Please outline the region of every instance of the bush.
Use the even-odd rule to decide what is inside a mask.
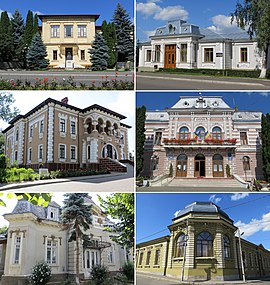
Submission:
[[[46,263],[40,263],[36,265],[35,265],[32,270],[32,273],[29,278],[31,283],[35,285],[43,285],[47,283],[50,280],[51,276],[51,270],[50,266]]]
[[[231,177],[231,173],[229,164],[226,164],[226,173],[227,177]]]
[[[110,284],[109,281],[109,272],[105,266],[101,265],[97,265],[93,267],[91,272],[92,280],[92,284],[101,285]]]
[[[128,280],[133,281],[134,279],[134,266],[133,262],[129,261],[126,263],[125,264],[122,269],[123,269],[123,273],[127,278]]]
[[[169,172],[169,177],[172,177],[173,175],[173,167],[172,163],[170,163]]]

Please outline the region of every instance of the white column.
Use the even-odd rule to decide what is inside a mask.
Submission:
[[[53,143],[54,135],[53,137],[54,129],[54,108],[51,106],[50,105],[48,112],[48,132],[47,149],[47,161],[49,162],[53,162]]]
[[[83,140],[82,149],[82,163],[86,163],[87,153],[86,146],[87,148],[86,143],[86,142],[87,141]]]

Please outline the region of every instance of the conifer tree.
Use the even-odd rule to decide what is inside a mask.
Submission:
[[[270,181],[270,114],[267,113],[266,115],[262,115],[262,125],[261,132],[262,150],[263,170],[264,176],[267,181]]]
[[[134,27],[126,10],[119,4],[118,4],[113,16],[113,22],[115,27],[116,33],[117,43],[116,47],[117,53],[117,62],[121,61],[125,62],[129,60],[129,61],[133,61],[134,55]]]
[[[28,49],[30,46],[32,41],[33,35],[33,15],[32,11],[29,10],[27,14],[26,22],[25,26],[24,41],[25,47]]]
[[[108,48],[102,34],[98,33],[96,33],[95,38],[92,44],[92,48],[88,51],[90,55],[91,59],[92,66],[92,70],[106,70],[108,65],[108,59],[109,57],[108,52]]]
[[[11,22],[12,24],[13,45],[14,47],[15,52],[15,56],[17,60],[23,60],[25,56],[24,43],[24,29],[25,29],[24,25],[24,21],[22,16],[19,12],[17,8],[15,12],[12,16]]]
[[[6,11],[5,11],[1,13],[0,26],[0,60],[6,62],[11,61],[13,56],[13,49],[12,28],[10,21],[10,20]]]
[[[138,107],[136,110],[136,176],[139,176],[141,172],[143,169],[143,164],[144,160],[143,157],[144,151],[145,133],[145,116],[146,110],[145,106],[141,106],[143,107]]]
[[[108,51],[109,58],[108,61],[108,68],[112,68],[115,66],[116,60],[116,34],[115,30],[114,23],[107,23],[105,19],[102,23],[102,34],[107,44],[109,50]]]
[[[37,32],[41,32],[39,30],[38,19],[38,15],[36,14],[34,15],[33,24],[33,34],[34,36]]]
[[[84,231],[88,230],[92,221],[91,209],[91,205],[86,205],[84,199],[89,195],[86,193],[71,193],[65,194],[65,198],[63,202],[64,206],[62,210],[62,221],[63,225],[69,229],[69,242],[75,242],[76,267],[76,284],[80,284],[79,280],[80,266],[80,257],[82,244],[84,235]]]
[[[42,69],[47,67],[49,63],[49,61],[47,58],[46,60],[47,54],[46,48],[43,42],[39,33],[36,33],[33,37],[31,44],[27,52],[26,59],[27,63],[27,67],[31,69]]]

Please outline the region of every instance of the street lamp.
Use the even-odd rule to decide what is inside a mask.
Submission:
[[[243,260],[242,252],[241,243],[241,237],[244,233],[243,231],[241,234],[239,227],[237,230],[238,233],[239,245],[240,258],[241,266],[242,276],[243,282],[246,282],[245,273],[244,265]]]

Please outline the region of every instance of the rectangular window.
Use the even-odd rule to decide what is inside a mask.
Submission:
[[[19,136],[19,130],[16,130],[15,141],[18,142]]]
[[[39,132],[42,133],[44,132],[44,120],[41,120],[40,123],[40,128]]]
[[[155,139],[154,144],[156,145],[160,145],[161,143],[162,136],[162,132],[156,132],[155,135]]]
[[[28,153],[28,160],[31,161],[32,159],[32,148],[29,148]]]
[[[86,37],[87,36],[86,31],[86,25],[78,25],[78,37]]]
[[[87,148],[87,159],[90,160],[90,145],[88,145]]]
[[[152,251],[148,251],[147,253],[146,260],[146,265],[149,265],[150,264],[151,252]]]
[[[157,249],[155,253],[155,264],[154,262],[155,265],[159,265],[160,261],[160,249]]]
[[[180,49],[180,61],[186,63],[187,61],[187,44],[181,44]]]
[[[85,50],[81,50],[81,60],[85,60]]]
[[[38,156],[41,161],[43,158],[43,145],[39,145],[39,152]]]
[[[53,50],[53,60],[57,60],[57,50]]]
[[[76,147],[75,146],[71,146],[70,149],[70,158],[74,160],[76,159]]]
[[[248,53],[247,55],[248,51],[247,48],[240,48],[240,58],[241,62],[248,62]]]
[[[71,134],[74,134],[75,136],[76,132],[76,125],[75,121],[71,121],[70,127],[71,129]]]
[[[66,125],[65,127],[66,122],[64,118],[63,120],[61,117],[60,122],[60,132],[61,132],[65,133],[66,131]]]
[[[46,259],[48,264],[57,264],[57,250],[58,246],[56,245],[58,245],[57,241],[53,240],[48,240],[47,243],[47,247],[46,254],[47,252],[47,257]]]
[[[65,159],[66,157],[66,146],[64,145],[59,145],[59,158],[61,159]]]
[[[73,37],[73,25],[65,25],[64,28],[64,35],[66,38],[69,37]]]
[[[247,145],[248,143],[247,136],[247,132],[240,132],[240,141],[242,145]]]
[[[15,151],[14,158],[15,161],[19,160],[18,159],[18,151]]]
[[[147,62],[151,62],[151,50],[147,50],[146,53],[146,60]]]
[[[31,126],[30,128],[30,132],[29,135],[31,139],[33,136],[33,126]]]
[[[14,257],[13,264],[19,264],[20,260],[20,254],[21,242],[21,238],[20,236],[16,236],[15,238],[14,247]]]
[[[159,45],[155,45],[155,62],[160,62],[160,60],[161,46]]]
[[[143,257],[143,253],[141,251],[139,259],[139,265],[142,265]]]
[[[214,54],[213,52],[213,48],[205,48],[204,51],[204,62],[212,62],[214,61],[213,54]]]
[[[60,36],[60,25],[52,25],[51,28],[51,38],[59,38]]]

